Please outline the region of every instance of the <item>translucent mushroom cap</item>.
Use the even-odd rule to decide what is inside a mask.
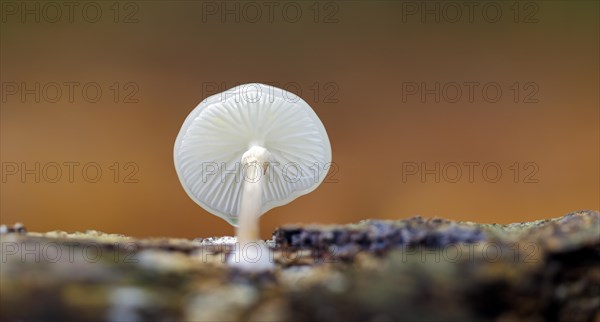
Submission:
[[[251,146],[261,146],[271,153],[268,167],[260,179],[263,183],[261,215],[273,208],[287,203],[316,189],[325,177],[331,161],[331,146],[323,124],[309,105],[299,97],[282,89],[262,84],[253,83],[238,86],[205,99],[188,115],[177,137],[174,148],[174,163],[179,178],[187,194],[204,209],[236,226],[239,212],[243,183],[253,179],[241,162],[242,156]]]

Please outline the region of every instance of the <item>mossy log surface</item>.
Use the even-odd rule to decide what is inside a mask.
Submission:
[[[235,238],[199,238],[194,240],[166,238],[140,239],[94,231],[71,233],[56,231],[44,233],[27,232],[23,226],[1,227],[0,320],[144,321],[149,320],[230,321],[242,320],[255,321],[396,321],[400,320],[453,321],[600,321],[600,214],[595,211],[579,211],[558,218],[506,225],[459,222],[436,218],[428,219],[417,217],[394,221],[367,220],[356,224],[331,226],[313,225],[291,225],[278,228],[269,242],[273,254],[263,254],[276,264],[273,272],[251,273],[230,269],[226,260]]]

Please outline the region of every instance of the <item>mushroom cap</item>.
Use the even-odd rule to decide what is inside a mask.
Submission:
[[[306,102],[294,94],[276,87],[255,83],[237,86],[224,92],[209,97],[201,102],[187,117],[177,137],[174,148],[174,163],[179,178],[187,194],[204,209],[236,226],[240,207],[243,183],[248,180],[246,176],[247,171],[241,161],[243,154],[253,146],[263,147],[270,152],[269,168],[261,179],[263,183],[261,215],[275,207],[287,204],[296,198],[315,190],[325,177],[331,161],[331,147],[325,128],[316,114]]]

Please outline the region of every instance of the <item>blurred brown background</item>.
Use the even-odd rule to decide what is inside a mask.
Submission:
[[[288,223],[346,223],[368,218],[403,218],[418,214],[464,220],[505,223],[555,217],[578,209],[599,209],[599,6],[597,1],[483,2],[354,1],[346,2],[218,2],[210,1],[86,2],[2,1],[1,46],[1,223],[23,222],[31,231],[94,229],[137,236],[168,236],[195,237],[233,234],[233,228],[220,218],[210,215],[188,198],[177,179],[172,160],[173,142],[185,117],[203,98],[215,93],[217,84],[225,89],[246,82],[272,83],[298,93],[314,108],[328,131],[338,172],[314,192],[267,213],[260,224],[266,239],[276,226]],[[432,173],[422,178],[423,166],[433,170],[439,162],[439,184]],[[472,179],[464,162],[476,162]],[[439,84],[439,102],[426,89],[434,89]],[[462,176],[456,177],[456,165],[461,166]],[[503,172],[496,178],[497,167]]]

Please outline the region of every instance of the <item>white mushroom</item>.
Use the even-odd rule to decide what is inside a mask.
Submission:
[[[187,117],[176,139],[174,150],[175,169],[187,194],[198,204],[211,213],[224,219],[237,228],[238,241],[241,246],[259,240],[259,217],[272,208],[286,204],[298,197],[314,190],[322,182],[331,159],[331,147],[323,124],[309,105],[299,97],[282,89],[262,84],[253,83],[241,85],[205,99]]]

